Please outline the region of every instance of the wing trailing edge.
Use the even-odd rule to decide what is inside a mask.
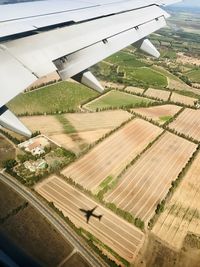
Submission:
[[[32,134],[30,130],[25,126],[24,125],[9,109],[5,106],[4,106],[0,108],[0,126],[1,126],[7,129],[15,132],[19,134],[27,137],[31,137]]]

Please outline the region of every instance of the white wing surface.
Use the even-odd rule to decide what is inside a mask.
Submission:
[[[63,80],[67,79],[71,77],[102,93],[103,89],[96,79],[87,69],[98,62],[131,44],[135,45],[151,55],[158,57],[159,53],[146,37],[147,36],[166,25],[166,20],[169,16],[162,8],[162,6],[180,1],[172,0],[55,0],[49,1],[43,1],[23,3],[4,5],[0,5],[0,119],[0,125],[8,128],[25,135],[29,136],[30,132],[14,119],[12,124],[12,117],[5,107],[6,103],[25,89],[37,79],[54,71],[57,71]],[[9,118],[6,123],[1,122],[5,120],[6,114],[9,114]]]

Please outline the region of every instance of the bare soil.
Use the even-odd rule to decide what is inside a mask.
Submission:
[[[163,199],[164,199],[168,191],[171,186],[171,182],[176,179],[178,175],[191,157],[197,146],[189,141],[167,132],[148,150],[140,158],[134,165],[130,167],[120,179],[119,183],[113,191],[107,194],[106,201],[115,203],[119,207],[131,213],[136,217],[140,217],[143,221],[148,222],[155,212],[158,203]]]
[[[86,188],[90,190],[95,190],[103,180],[109,176],[113,176],[114,179],[125,167],[128,163],[132,160],[147,146],[149,142],[153,141],[162,131],[162,130],[155,126],[143,120],[135,119],[107,138],[93,149],[87,154],[73,164],[63,170],[62,173],[64,175],[71,178],[82,185]]]
[[[129,86],[124,89],[125,91],[137,94],[143,94],[145,90],[146,89],[135,87]]]
[[[146,90],[144,95],[148,97],[151,97],[166,101],[169,99],[170,93],[169,91],[162,90],[152,89],[154,88],[149,88],[147,91]]]
[[[190,64],[198,66],[200,66],[200,59],[197,57],[191,57],[184,55],[185,54],[180,52],[178,53],[177,54],[177,62],[180,63],[186,64]]]
[[[200,141],[200,110],[186,109],[176,118],[177,119],[168,126],[172,129],[174,129],[180,133],[193,138]]]
[[[191,167],[183,179],[181,184],[174,194],[170,201],[156,223],[153,229],[154,234],[171,246],[176,249],[180,249],[183,245],[184,240],[188,232],[200,235],[200,205],[199,207],[200,199],[200,175],[199,177],[200,169],[200,153],[197,157]]]
[[[172,93],[171,97],[171,101],[177,103],[184,104],[190,106],[194,106],[196,101],[198,101],[198,99],[193,98],[186,96],[175,93]]]
[[[77,227],[81,227],[86,230],[92,234],[102,242],[111,248],[116,252],[122,257],[128,261],[133,262],[138,252],[141,247],[144,240],[144,234],[132,224],[128,223],[113,213],[109,210],[103,207],[92,200],[82,193],[67,184],[67,182],[56,176],[52,176],[36,186],[35,190],[39,193],[49,201],[52,201],[58,209],[62,211]],[[83,212],[80,211],[80,207],[82,209],[88,210],[93,208],[98,205],[95,211],[95,215],[103,215],[103,216],[100,222],[97,218],[91,217],[89,224],[87,222]]]
[[[148,118],[160,123],[160,124],[164,124],[166,121],[163,119],[166,117],[173,117],[179,110],[180,112],[181,107],[180,106],[172,105],[161,105],[163,106],[158,106],[146,108],[140,108],[130,110],[141,115]]]
[[[152,234],[148,234],[148,238],[146,241],[146,246],[141,250],[138,259],[137,257],[137,261],[134,266],[137,267],[199,267],[200,257],[200,250],[192,248],[186,244],[178,251],[176,251],[162,243],[156,236]]]

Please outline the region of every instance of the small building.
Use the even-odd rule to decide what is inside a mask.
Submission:
[[[37,155],[39,156],[45,153],[45,147],[51,146],[50,145],[50,143],[48,139],[41,135],[34,138],[29,139],[29,140],[24,142],[20,144],[19,143],[19,148],[23,148],[26,152],[30,152],[32,155],[37,156]]]
[[[44,147],[42,145],[39,141],[36,141],[34,142],[25,148],[25,151],[29,152],[33,155],[35,155],[33,156],[39,155],[39,156],[45,153]]]

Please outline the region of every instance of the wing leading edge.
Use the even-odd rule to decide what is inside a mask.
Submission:
[[[159,57],[159,52],[145,37],[166,25],[166,20],[169,16],[160,6],[173,3],[179,1],[173,0],[120,0],[112,0],[108,1],[100,0],[83,1],[85,0],[73,1],[67,0],[65,1],[56,1],[57,5],[52,1],[37,2],[14,5],[17,9],[13,10],[13,5],[0,6],[0,84],[2,89],[0,93],[0,125],[26,136],[30,136],[31,132],[19,122],[18,119],[5,108],[6,103],[17,95],[39,78],[53,71],[57,71],[62,79],[65,80],[71,77],[80,82],[102,93],[103,88],[92,74],[88,70],[88,68],[116,52],[132,44],[153,56]],[[45,2],[47,7],[45,12],[41,6],[45,7]],[[34,13],[30,8],[35,6]],[[36,27],[30,30],[30,25]],[[4,9],[8,10],[12,11],[6,13]],[[59,20],[54,19],[59,15]],[[40,27],[35,24],[40,22]],[[49,8],[46,3],[50,3]],[[8,79],[10,75],[13,79]],[[77,18],[79,13],[79,21]]]

